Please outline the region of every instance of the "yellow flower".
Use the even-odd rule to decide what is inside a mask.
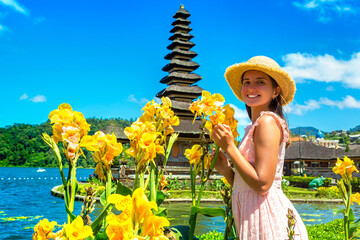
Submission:
[[[159,190],[163,190],[167,185],[168,187],[168,181],[167,183],[166,178],[163,174],[162,176],[159,184]]]
[[[149,202],[144,192],[143,188],[138,188],[133,193],[131,198],[130,195],[124,196],[116,194],[110,195],[108,199],[109,202],[115,204],[115,207],[122,212],[118,215],[111,214],[107,216],[108,227],[106,229],[106,233],[109,239],[144,239],[148,236],[152,239],[157,239],[156,236],[160,238],[163,234],[163,226],[169,226],[168,220],[165,218],[161,218],[153,215],[152,210],[153,209],[157,210],[157,204],[153,201]],[[141,230],[140,237],[138,235],[140,228]]]
[[[206,169],[210,169],[211,164],[212,162],[212,158],[209,153],[207,153],[204,158],[204,166]]]
[[[350,201],[352,205],[354,201],[355,202],[359,204],[360,206],[360,193],[359,192],[355,192],[357,193],[351,195],[350,200]]]
[[[91,227],[89,226],[84,226],[84,224],[82,218],[79,216],[69,224],[65,224],[63,228],[64,236],[69,240],[82,240],[90,236],[91,237],[93,237],[93,233]]]
[[[234,139],[238,137],[239,135],[239,133],[237,131],[237,127],[238,121],[234,118],[235,110],[228,104],[224,106],[223,109],[225,116],[224,124],[228,125],[230,128],[232,132]]]
[[[130,195],[125,196],[118,194],[113,194],[108,197],[108,202],[111,203],[115,204],[116,209],[120,211],[128,213],[132,212],[132,199]]]
[[[354,171],[358,172],[358,171],[354,165],[354,161],[349,158],[345,156],[344,155],[344,159],[342,162],[338,157],[335,167],[333,168],[333,172],[337,174],[339,174],[343,177],[347,178],[351,178]]]
[[[64,140],[63,138],[63,134],[66,134],[66,128],[70,126],[77,129],[79,133],[81,138],[86,135],[90,129],[90,126],[86,121],[82,113],[78,112],[74,112],[69,104],[64,103],[59,105],[58,109],[54,110],[49,114],[49,118],[52,124],[53,123],[54,123],[53,128],[53,132],[54,136],[53,137],[56,142],[57,143]],[[65,141],[66,139],[66,135],[65,136]]]
[[[187,159],[189,159],[190,164],[198,165],[199,161],[200,162],[202,154],[203,154],[203,150],[199,144],[194,144],[191,149],[186,149],[184,154]]]
[[[222,179],[221,177],[222,182],[226,185],[230,186],[230,185],[224,176]]]
[[[164,217],[154,216],[156,215],[151,215],[146,218],[145,218],[142,231],[141,234],[142,237],[150,236],[150,240],[151,239],[155,237],[159,237],[164,235],[164,227],[169,226],[170,224],[168,220]]]
[[[144,219],[144,217],[151,212],[152,209],[158,210],[156,202],[153,201],[149,202],[144,192],[143,188],[137,188],[133,193],[132,197],[133,205],[134,219],[136,223],[143,223]]]
[[[152,101],[147,103],[141,110],[144,111],[144,115],[148,116],[149,117],[153,118],[156,112],[156,108],[154,104],[155,103],[153,99]]]
[[[35,233],[33,235],[32,239],[35,240],[42,240],[49,239],[53,238],[53,231],[52,233],[53,228],[58,224],[54,221],[50,222],[46,218],[44,219],[39,221],[39,223],[35,225],[34,229]]]

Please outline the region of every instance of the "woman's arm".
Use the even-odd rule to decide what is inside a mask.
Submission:
[[[223,150],[220,150],[218,158],[215,164],[215,168],[219,173],[225,177],[228,183],[232,186],[233,186],[234,174],[234,172],[231,166],[229,161],[222,151]]]
[[[281,131],[274,118],[270,116],[263,116],[258,121],[258,125],[255,130],[253,136],[255,148],[255,166],[253,167],[243,156],[235,145],[233,136],[229,127],[221,124],[216,125],[212,133],[212,137],[217,144],[225,151],[230,158],[238,172],[249,186],[260,194],[265,194],[270,188],[274,180],[278,158],[278,154],[281,136]]]

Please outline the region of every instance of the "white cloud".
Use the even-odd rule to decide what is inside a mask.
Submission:
[[[28,99],[31,101],[35,103],[40,102],[46,102],[47,100],[45,96],[43,95],[36,95],[35,97]]]
[[[328,54],[316,56],[310,54],[294,53],[288,54],[282,57],[285,64],[284,70],[288,72],[292,76],[296,82],[303,82],[307,80],[312,80],[316,81],[329,83],[330,82],[341,82],[346,87],[360,89],[360,52],[353,54],[349,60],[338,60],[333,56]]]
[[[21,96],[20,96],[19,100],[23,100],[28,99],[28,95],[25,93]]]
[[[302,115],[308,111],[309,111],[321,108],[321,106],[325,106],[336,107],[340,109],[349,108],[356,109],[360,109],[360,100],[356,100],[353,96],[347,95],[346,97],[341,100],[332,100],[325,97],[321,98],[318,100],[310,100],[308,101],[303,105],[292,102],[284,108],[290,113],[292,113],[298,115]]]
[[[128,102],[133,102],[139,104],[147,104],[145,103],[149,102],[149,100],[145,98],[137,99],[134,94],[130,94],[127,99]]]
[[[328,86],[326,89],[326,91],[335,91],[335,88],[332,86]]]
[[[238,119],[238,125],[241,126],[246,126],[250,121],[248,114],[246,110],[243,110],[232,104],[228,104],[235,110],[235,112],[234,116],[237,121]]]
[[[315,11],[318,16],[319,21],[324,23],[329,22],[331,21],[334,16],[335,15],[340,16],[346,14],[357,14],[358,10],[359,10],[356,6],[356,0],[304,0],[301,2],[296,1],[292,3],[295,7],[309,11]]]
[[[0,3],[4,3],[3,4],[8,6],[19,12],[23,14],[28,15],[28,11],[14,0],[0,0]]]

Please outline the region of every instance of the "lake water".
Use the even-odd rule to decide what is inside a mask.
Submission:
[[[46,172],[37,172],[37,168],[10,168],[0,167],[0,239],[30,239],[33,232],[33,227],[38,223],[40,219],[46,218],[50,221],[55,221],[59,224],[64,224],[67,220],[63,199],[51,195],[50,192],[54,186],[62,184],[58,168],[45,168]],[[330,221],[341,216],[333,216],[332,209],[341,206],[333,204],[295,204],[294,205],[307,225],[323,223]],[[172,203],[164,205],[168,210],[168,217],[172,225],[188,225],[190,206],[189,204]],[[216,230],[222,232],[225,226],[222,217],[210,218],[199,216],[197,223],[196,233],[201,234],[209,231]],[[87,179],[89,175],[93,174],[94,169],[77,169],[77,177],[78,181],[83,181]],[[74,215],[80,215],[82,202],[76,202],[74,208]],[[354,211],[356,218],[360,215],[360,209],[355,203]],[[93,214],[97,215],[100,210],[95,210]],[[202,206],[215,206],[210,204],[202,204]],[[68,169],[64,169],[66,177]],[[91,219],[96,219],[93,215]],[[25,217],[23,219],[18,217]]]

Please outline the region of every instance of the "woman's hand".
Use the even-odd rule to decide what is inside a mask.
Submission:
[[[225,155],[223,151],[220,148],[218,158],[215,164],[215,169],[222,175],[226,178],[228,182],[232,185],[233,181],[233,171],[231,167],[230,163],[228,159]],[[214,157],[215,149],[213,149],[213,153],[212,157]]]
[[[218,124],[216,125],[215,125],[212,132],[211,137],[219,147],[223,149],[226,153],[227,148],[232,144],[234,144],[234,138],[232,134],[231,130],[229,126],[224,124]]]

